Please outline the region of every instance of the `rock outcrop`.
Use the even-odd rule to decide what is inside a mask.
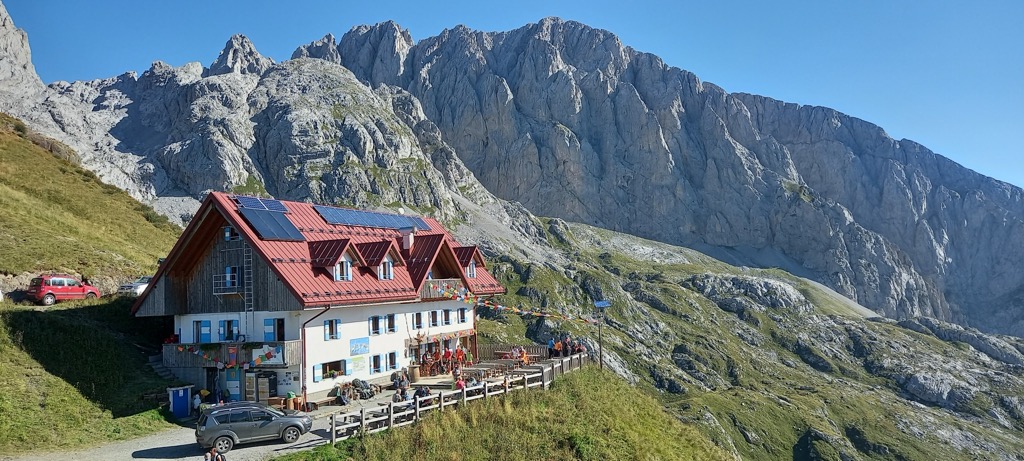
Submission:
[[[1024,335],[1024,274],[1015,267],[1024,255],[1024,207],[1021,189],[973,173],[913,142],[891,139],[881,128],[827,108],[796,105],[748,94],[731,94],[653,56],[630,49],[609,32],[552,17],[510,32],[484,33],[460,26],[417,43],[395,22],[353,28],[337,43],[332,35],[295,50],[294,59],[276,65],[243,36],[233,36],[209,69],[195,62],[175,69],[159,62],[143,74],[41,87],[33,70],[26,40],[5,12],[0,10],[0,90],[20,98],[3,98],[0,107],[77,150],[85,167],[172,217],[188,217],[205,191],[249,186],[291,199],[341,200],[366,207],[403,201],[453,218],[476,206],[492,207],[479,218],[507,224],[519,238],[536,239],[544,234],[522,210],[699,249],[729,262],[785,269],[818,280],[862,305],[894,318],[930,317],[997,332]],[[360,165],[390,172],[378,178]],[[420,176],[419,158],[430,172]]]
[[[759,96],[729,93],[655,57],[623,46],[614,34],[578,23],[551,18],[510,32],[484,33],[460,26],[414,44],[392,23],[352,29],[339,43],[343,63],[368,84],[400,85],[419,98],[427,115],[484,185],[501,198],[521,202],[533,212],[696,248],[732,262],[783,268],[810,276],[880,313],[899,318],[925,315],[1002,332],[1023,335],[1024,273],[1013,268],[1024,255],[1024,206],[1020,189],[972,172],[908,140],[893,140],[879,127],[826,108],[789,104]]]

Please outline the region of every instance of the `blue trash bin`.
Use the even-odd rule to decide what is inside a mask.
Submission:
[[[170,408],[173,415],[178,418],[184,418],[190,416],[191,400],[191,392],[193,385],[183,386],[184,387],[167,388],[169,395]]]

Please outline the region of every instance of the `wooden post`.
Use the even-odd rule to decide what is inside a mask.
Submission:
[[[416,396],[418,397],[414,397],[414,418],[417,423],[420,419],[420,409],[421,397]]]
[[[444,402],[444,396],[443,391],[439,391],[438,395],[439,403],[439,408],[438,406],[439,411],[443,410]]]
[[[360,410],[360,436],[365,435],[366,431],[366,420],[365,407],[361,407]]]
[[[393,412],[394,408],[393,405],[393,401],[388,403],[388,416],[389,414],[387,425],[388,429],[392,428],[394,421],[394,416]]]
[[[484,381],[483,384],[483,395],[485,399],[486,401],[488,397],[488,384],[490,384],[486,381]]]
[[[332,446],[336,444],[336,414],[331,414],[330,419],[330,424],[331,444]]]
[[[461,391],[461,405],[465,407],[467,395],[466,389],[464,386]]]
[[[524,373],[522,376],[523,376],[523,388],[524,390],[528,390],[528,375]]]

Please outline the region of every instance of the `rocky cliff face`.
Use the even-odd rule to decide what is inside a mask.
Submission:
[[[292,60],[274,64],[243,36],[232,37],[209,68],[195,62],[175,69],[157,61],[147,72],[88,82],[58,82],[43,88],[34,73],[25,36],[0,9],[0,92],[20,97],[3,98],[0,107],[78,150],[84,166],[170,216],[187,218],[207,190],[263,189],[282,198],[339,201],[361,206],[401,203],[448,218],[493,221],[494,225],[523,230],[512,234],[529,239],[543,234],[525,213],[490,196],[521,203],[530,211],[696,248],[731,262],[782,268],[817,279],[869,308],[897,318],[923,315],[1018,335],[1024,334],[1024,274],[1014,266],[1024,253],[1021,190],[971,172],[909,140],[892,140],[881,128],[826,108],[787,104],[759,96],[729,93],[651,55],[626,48],[612,33],[552,18],[506,33],[482,33],[461,26],[417,43],[394,22],[354,28],[337,43],[332,35],[297,49]]]
[[[894,317],[924,315],[973,324],[992,331],[1024,334],[1019,308],[1024,272],[1014,270],[1024,251],[1022,190],[972,172],[911,141],[891,139],[881,128],[827,108],[794,105],[754,95],[730,94],[688,72],[665,65],[658,57],[624,47],[613,34],[573,22],[550,19],[506,33],[482,33],[461,26],[415,44],[393,23],[352,29],[339,43],[342,63],[368,84],[400,85],[419,98],[425,112],[484,185],[501,198],[519,201],[537,215],[554,216],[696,248],[738,263],[782,267],[817,278],[866,306]]]

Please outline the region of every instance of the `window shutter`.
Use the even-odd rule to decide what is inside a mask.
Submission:
[[[264,341],[274,341],[276,338],[276,333],[275,328],[274,319],[264,319]]]
[[[219,321],[219,326],[218,333],[219,341],[225,341],[226,337],[226,323],[223,319]]]
[[[313,381],[314,383],[319,382],[322,380],[322,364],[317,364],[313,366]]]
[[[199,343],[212,343],[211,330],[211,322],[208,320],[202,320],[200,326],[200,334]]]
[[[344,375],[348,375],[349,374],[348,365],[348,360],[346,359],[347,360],[342,360],[340,361],[342,374]]]
[[[325,320],[323,323],[324,341],[327,341],[331,339],[330,326],[330,320]]]
[[[341,339],[340,326],[341,328],[341,320],[339,319],[335,319],[334,322],[334,331],[335,331],[333,339]]]

